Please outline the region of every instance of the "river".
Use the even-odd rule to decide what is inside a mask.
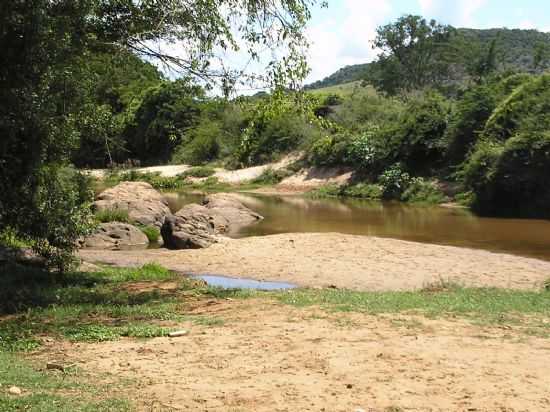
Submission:
[[[538,258],[550,261],[550,221],[538,220],[490,218],[478,217],[466,209],[456,208],[413,206],[395,202],[376,202],[348,199],[311,199],[300,196],[283,196],[248,194],[239,193],[240,200],[246,205],[266,218],[262,222],[230,234],[234,238],[286,233],[307,232],[332,232],[383,237],[420,242],[474,248]],[[168,193],[167,197],[172,211],[176,211],[187,203],[201,203],[203,196],[186,194]]]

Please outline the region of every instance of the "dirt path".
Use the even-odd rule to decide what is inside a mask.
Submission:
[[[207,249],[173,251],[165,250],[127,251],[109,251],[81,250],[80,254],[86,261],[107,263],[122,266],[136,266],[155,261],[170,269],[188,273],[206,273],[275,281],[282,280],[309,287],[334,285],[339,288],[359,290],[406,290],[417,289],[442,280],[456,282],[465,286],[479,286],[525,289],[539,288],[550,276],[550,262],[510,255],[492,253],[487,251],[402,241],[393,239],[326,233],[286,234],[224,241]]]
[[[61,357],[68,362],[77,362],[80,368],[94,373],[111,374],[116,378],[128,378],[139,384],[130,394],[143,411],[248,411],[252,412],[303,411],[347,412],[354,411],[550,411],[550,373],[550,341],[519,334],[514,330],[475,326],[464,321],[433,320],[403,315],[372,316],[361,314],[330,314],[312,309],[297,309],[265,300],[242,301],[214,301],[196,308],[194,313],[223,319],[224,325],[211,327],[183,325],[190,328],[190,335],[178,339],[160,338],[144,341],[127,339],[96,344],[52,345],[48,356]]]

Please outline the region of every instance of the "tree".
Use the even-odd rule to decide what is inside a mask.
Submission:
[[[51,249],[71,250],[74,243],[61,241],[56,234],[61,232],[56,225],[73,225],[65,232],[77,235],[81,226],[70,219],[49,219],[56,224],[47,225],[48,231],[40,227],[40,216],[53,216],[54,212],[76,213],[77,198],[66,192],[75,189],[57,175],[78,143],[80,135],[79,120],[85,100],[78,81],[83,60],[90,50],[105,50],[115,54],[130,51],[143,57],[154,58],[181,71],[185,74],[208,82],[217,81],[227,93],[238,80],[240,72],[211,64],[218,49],[245,49],[252,58],[259,59],[259,49],[283,47],[287,54],[268,63],[263,78],[273,84],[296,87],[307,72],[303,50],[306,45],[303,29],[310,16],[309,8],[317,0],[12,0],[0,2],[0,44],[4,58],[0,71],[0,205],[0,227],[12,226],[21,234],[47,244],[42,250]],[[58,202],[41,202],[45,182],[55,185]],[[183,57],[168,55],[156,46],[161,42],[180,45]]]
[[[167,82],[151,89],[146,93],[141,104],[135,114],[134,119],[128,126],[124,133],[130,155],[144,162],[149,162],[156,164],[169,161],[174,148],[183,141],[187,130],[196,125],[201,113],[201,104],[204,97],[204,92],[200,87],[194,86],[185,80],[178,80],[174,82]]]
[[[544,70],[550,66],[550,44],[547,42],[539,42],[534,46],[533,63],[533,68],[536,70]]]
[[[447,56],[449,41],[454,32],[453,27],[439,24],[434,20],[428,21],[419,16],[410,15],[399,18],[396,22],[377,28],[377,36],[372,47],[381,50],[377,64],[377,69],[369,79],[376,87],[390,94],[394,94],[401,90],[408,91],[415,89],[420,89],[438,82],[447,76],[449,68],[449,60]]]

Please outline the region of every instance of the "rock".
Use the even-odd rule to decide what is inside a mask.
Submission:
[[[214,215],[224,219],[228,222],[225,227],[225,231],[227,231],[252,224],[263,219],[263,217],[242,204],[240,201],[230,194],[219,193],[221,194],[214,194],[207,197],[204,202],[204,206]]]
[[[140,230],[136,227],[129,224],[117,222],[110,223],[101,223],[95,233],[83,239],[80,243],[80,247],[85,248],[102,249],[115,250],[141,247],[146,248],[149,243],[147,236]]]
[[[167,335],[170,337],[179,337],[184,336],[188,334],[188,331],[186,330],[182,330],[178,331],[171,332]]]
[[[236,199],[227,194],[215,194],[207,197],[203,205],[193,204],[187,205],[171,217],[167,217],[161,231],[165,246],[172,249],[187,249],[206,248],[221,240],[220,236],[238,228],[261,220],[263,217],[249,209]]]
[[[8,392],[12,395],[21,395],[22,393],[22,389],[16,386],[11,386],[8,390]]]
[[[106,190],[99,195],[93,204],[93,208],[97,211],[115,209],[127,210],[130,219],[134,222],[148,226],[156,226],[160,228],[164,222],[165,217],[171,215],[167,202],[162,195],[149,184],[144,182],[122,182],[116,186]]]
[[[31,266],[35,267],[42,268],[46,267],[47,262],[45,258],[42,257],[35,253],[32,249],[28,248],[6,248],[0,246],[0,264],[4,264],[9,262],[16,263],[27,266]]]

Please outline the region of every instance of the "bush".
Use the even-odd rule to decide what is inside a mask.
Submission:
[[[450,105],[440,94],[430,93],[420,99],[412,101],[408,104],[407,109],[397,124],[391,129],[386,147],[389,144],[389,152],[393,157],[393,161],[401,161],[411,170],[420,171],[428,171],[436,166],[441,159],[445,148],[444,134],[447,127]]]
[[[95,211],[94,218],[100,223],[120,222],[123,223],[130,223],[130,219],[129,217],[128,210],[120,209],[107,209],[103,210]]]
[[[157,227],[153,226],[145,226],[141,225],[137,227],[147,236],[149,242],[153,244],[158,243],[161,234],[159,229]]]
[[[178,176],[184,179],[188,177],[202,178],[209,177],[215,174],[216,170],[212,167],[206,166],[197,166],[191,168],[180,174]]]
[[[220,148],[219,137],[222,133],[220,129],[220,125],[216,122],[210,121],[202,121],[198,126],[188,132],[188,141],[180,144],[176,149],[172,157],[172,163],[181,164],[201,165],[216,159],[220,152]]]
[[[32,226],[33,230],[24,230],[24,233],[32,233],[33,248],[36,252],[47,260],[48,265],[62,272],[71,267],[74,262],[73,253],[76,247],[77,239],[90,233],[94,226],[94,222],[90,206],[93,196],[88,178],[71,168],[62,168],[53,165],[41,168],[39,176],[40,182],[35,200],[39,214],[26,217],[24,224]]]
[[[270,185],[274,185],[280,183],[284,179],[292,175],[291,171],[284,169],[280,169],[276,170],[270,167],[268,167],[263,171],[261,175],[251,181],[251,183],[255,184]]]
[[[342,195],[346,197],[358,198],[363,199],[374,200],[378,200],[382,198],[383,193],[382,186],[375,184],[359,183],[357,184],[343,187],[341,191]]]
[[[109,175],[107,179],[112,184],[116,184],[123,181],[137,181],[149,183],[157,190],[172,190],[179,189],[185,186],[185,179],[178,176],[161,176],[160,172],[151,173],[149,172],[141,172],[134,170],[126,172],[114,172]]]
[[[474,194],[473,208],[480,213],[491,215],[550,218],[550,132],[524,132],[513,137],[503,144],[486,142],[478,146],[464,168],[465,182]]]
[[[357,184],[340,186],[335,184],[331,184],[323,186],[308,193],[308,197],[315,198],[345,197],[373,200],[379,200],[382,196],[382,187],[376,184],[360,183]]]
[[[410,182],[410,175],[402,170],[402,166],[399,164],[395,164],[380,175],[377,182],[381,185],[383,197],[387,199],[400,199],[402,194],[406,189]]]
[[[416,177],[411,179],[407,187],[401,195],[401,200],[405,202],[416,203],[437,204],[442,203],[446,200],[446,196],[444,194],[435,182],[426,180],[420,177]]]
[[[317,166],[336,166],[348,164],[350,161],[349,151],[351,147],[352,137],[349,133],[344,132],[328,136],[323,137],[314,142],[309,151],[309,162]]]

